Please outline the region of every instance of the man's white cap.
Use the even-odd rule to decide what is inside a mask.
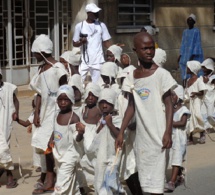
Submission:
[[[75,100],[74,93],[74,91],[72,87],[68,85],[63,85],[61,86],[60,86],[57,92],[57,99],[61,94],[65,93],[69,99],[70,99],[73,104],[74,104]]]
[[[197,75],[201,68],[201,63],[199,61],[193,60],[192,61],[188,61],[187,64],[187,66],[190,70],[192,72],[196,75]]]
[[[115,45],[111,45],[107,50],[110,50],[108,51],[112,52],[113,56],[114,54],[115,59],[116,59],[120,62],[122,52],[122,48],[119,46]]]
[[[117,97],[117,94],[113,89],[109,88],[106,88],[102,89],[100,93],[98,102],[102,101],[103,100],[104,100],[111,104],[115,106],[116,101]]]
[[[167,56],[166,58],[166,53],[163,49],[159,48],[158,47],[155,51],[155,55],[153,59],[153,60],[155,63],[156,64],[161,67],[163,67],[164,63],[165,65],[166,60]]]
[[[183,100],[184,98],[184,88],[180,85],[179,85],[173,90],[179,99]]]
[[[208,58],[202,62],[201,66],[203,66],[207,69],[212,70],[213,73],[214,71],[214,61],[210,58]]]
[[[53,44],[52,42],[47,35],[43,34],[42,34],[38,36],[34,41],[32,45],[31,51],[36,53],[40,53],[43,52],[47,54],[51,54],[53,50]]]
[[[96,13],[100,11],[102,9],[100,8],[95,4],[93,3],[89,3],[91,4],[87,4],[85,9],[87,13],[88,12],[91,12]]]
[[[196,16],[194,14],[190,14],[188,18],[192,18],[196,23]]]

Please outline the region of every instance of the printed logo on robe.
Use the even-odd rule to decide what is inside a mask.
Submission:
[[[54,141],[56,141],[56,142],[61,140],[62,138],[62,134],[60,132],[56,131],[54,131]]]
[[[142,100],[144,100],[148,99],[148,98],[150,94],[150,90],[146,88],[142,88],[142,89],[137,90],[137,92]]]

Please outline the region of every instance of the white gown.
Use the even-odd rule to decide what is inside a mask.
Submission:
[[[165,168],[166,164],[166,150],[162,150],[162,140],[164,133],[166,129],[166,123],[165,108],[162,99],[163,95],[169,90],[177,86],[176,82],[172,77],[169,72],[164,69],[159,67],[154,73],[148,77],[137,79],[133,78],[133,71],[125,79],[121,90],[132,93],[134,97],[135,105],[135,115],[137,127],[136,126],[135,148],[135,152],[138,174],[139,172],[139,179],[142,191],[152,193],[163,193],[164,189]]]
[[[12,119],[12,115],[15,110],[14,104],[13,101],[13,94],[16,93],[17,89],[18,88],[14,85],[10,83],[6,82],[5,81],[2,87],[1,86],[0,95],[0,167],[4,167],[4,168],[9,170],[13,170],[14,168],[11,155],[10,153],[10,149],[9,147],[11,134],[12,128],[12,124],[13,120]]]

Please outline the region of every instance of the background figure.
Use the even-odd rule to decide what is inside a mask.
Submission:
[[[186,74],[186,65],[187,61],[195,60],[201,62],[203,61],[203,52],[201,42],[201,36],[200,32],[198,28],[194,27],[194,25],[196,22],[196,17],[194,14],[190,14],[190,15],[187,19],[187,21],[188,29],[185,29],[183,32],[181,45],[180,50],[180,54],[178,58],[178,60],[181,72],[181,77],[183,81],[187,79],[188,78]],[[201,72],[198,74],[201,75]]]
[[[79,67],[79,71],[82,77],[82,81],[84,81],[86,77],[88,71],[90,71],[92,82],[96,83],[99,78],[100,74],[100,68],[102,64],[103,62],[104,64],[104,57],[103,53],[102,44],[107,48],[111,45],[110,41],[111,37],[105,24],[101,22],[98,20],[99,16],[99,11],[102,9],[98,7],[93,3],[87,4],[87,5],[85,9],[87,13],[87,19],[79,23],[75,26],[75,29],[73,39],[73,46],[75,47],[79,47],[81,46],[82,55],[81,59],[82,61],[80,66]]]

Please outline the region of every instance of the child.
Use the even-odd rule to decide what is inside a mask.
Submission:
[[[93,142],[94,146],[93,145],[96,156],[96,158],[94,166],[95,170],[95,174],[94,185],[96,193],[101,194],[102,186],[104,185],[104,181],[105,171],[108,165],[108,164],[112,162],[112,157],[115,156],[115,149],[114,144],[116,136],[117,137],[121,123],[121,119],[122,118],[117,115],[112,115],[114,112],[114,107],[116,99],[116,95],[115,91],[109,88],[104,88],[101,92],[99,96],[99,107],[101,111],[102,115],[102,117],[98,125],[97,134],[94,138]]]
[[[84,153],[85,153],[80,162],[83,171],[83,175],[81,179],[83,183],[82,186],[85,187],[89,186],[93,186],[94,178],[94,174],[96,155],[95,151],[92,150],[93,146],[92,144],[94,139],[96,135],[96,131],[98,127],[98,123],[101,117],[101,113],[97,105],[98,98],[101,90],[99,86],[93,83],[88,83],[85,90],[85,94],[84,97],[86,105],[83,106],[82,111],[82,115],[81,122],[76,125],[77,128],[80,132],[80,130],[84,131],[84,140],[83,138]]]
[[[121,56],[120,60],[123,67],[123,69],[131,65],[131,59],[129,55],[125,53],[122,53]]]
[[[208,58],[209,59],[204,60],[201,65],[202,67],[203,73],[204,71],[204,76],[200,77],[203,81],[205,83],[207,90],[204,97],[203,102],[202,109],[202,113],[205,123],[205,127],[206,131],[213,127],[209,124],[209,123],[207,119],[208,116],[212,116],[214,112],[215,95],[214,86],[210,81],[210,79],[214,72],[214,63],[212,59]]]
[[[75,124],[79,121],[79,117],[73,112],[72,107],[74,103],[74,93],[72,87],[68,85],[61,85],[57,92],[57,103],[60,110],[57,114],[54,124],[54,130],[52,140],[54,137],[54,143],[53,153],[55,161],[55,165],[57,174],[57,177],[54,190],[54,194],[59,195],[71,195],[80,194],[78,187],[76,183],[76,165],[79,159],[79,155],[75,148],[74,144],[75,134]],[[49,145],[52,146],[52,143]]]
[[[190,74],[190,78],[187,81],[185,91],[185,97],[189,103],[189,109],[191,113],[190,122],[188,133],[190,134],[188,144],[193,144],[193,134],[197,132],[200,132],[200,143],[203,144],[205,143],[205,136],[204,131],[205,133],[204,125],[204,121],[201,112],[202,101],[204,96],[204,91],[206,91],[206,87],[204,83],[197,75],[201,68],[201,66],[200,62],[196,61],[192,60],[194,61],[188,61],[187,64],[187,74]]]
[[[7,176],[7,182],[6,187],[9,188],[14,188],[18,186],[17,180],[13,178],[12,170],[14,170],[14,168],[11,155],[10,153],[10,149],[9,145],[11,136],[12,126],[12,121],[16,119],[19,115],[19,102],[16,95],[17,91],[17,87],[11,83],[5,82],[4,83],[2,79],[3,77],[1,70],[0,68],[0,171],[1,169],[0,177],[4,172],[4,170],[6,170]]]
[[[128,104],[118,136],[116,140],[116,148],[122,148],[122,145],[124,137],[124,132],[133,116],[135,113],[136,123],[136,134],[134,143],[136,147],[134,147],[137,169],[142,192],[147,192],[153,194],[163,194],[164,188],[164,179],[166,163],[166,149],[171,148],[172,140],[171,141],[173,111],[171,99],[171,89],[175,87],[176,83],[169,72],[164,69],[159,67],[152,61],[155,53],[155,44],[152,37],[147,32],[140,32],[134,36],[133,42],[135,51],[139,60],[140,66],[128,75],[125,79],[121,90],[128,92],[129,96],[128,100]]]
[[[80,49],[78,48],[73,48],[73,50],[71,51],[67,51],[63,53],[60,57],[60,62],[64,65],[68,72],[70,76],[74,75],[75,74],[79,74],[79,70],[78,70],[80,63],[81,56]]]
[[[180,85],[178,85],[178,87],[172,91],[172,99],[174,110],[173,123],[173,127],[172,136],[173,144],[171,150],[171,155],[170,160],[172,167],[172,173],[170,181],[166,184],[165,189],[165,191],[169,192],[173,192],[175,189],[177,178],[178,174],[179,176],[179,171],[184,168],[182,168],[183,157],[185,153],[186,149],[187,134],[186,130],[188,117],[190,116],[190,113],[186,106],[183,106],[184,92],[184,88]]]
[[[46,166],[45,155],[43,154],[39,154],[37,153],[35,148],[33,146],[33,166],[35,167],[39,167],[36,169],[36,173],[37,172],[41,172],[41,175],[39,179],[38,178],[36,185],[35,183],[35,188],[42,188],[44,184],[46,175]],[[32,101],[32,106],[33,110],[31,114],[27,120],[25,121],[24,121],[17,117],[15,120],[19,124],[25,127],[28,127],[27,132],[30,133],[34,133],[35,129],[35,127],[33,123],[34,116],[34,112],[36,100],[37,93],[36,95],[35,93],[34,98]],[[40,168],[40,171],[37,171],[38,169],[39,168]]]

